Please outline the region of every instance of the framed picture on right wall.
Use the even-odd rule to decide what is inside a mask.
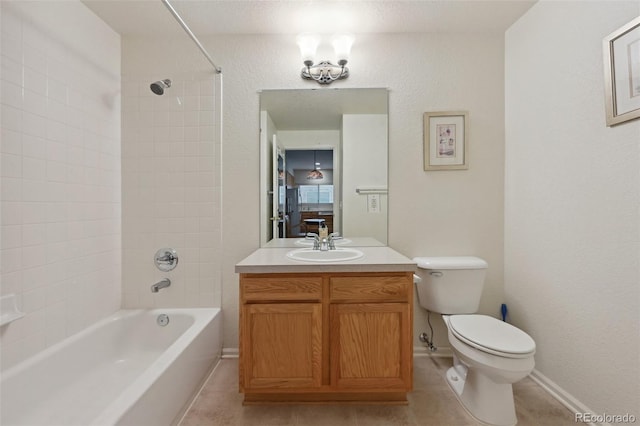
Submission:
[[[424,171],[443,170],[459,170],[468,169],[469,165],[468,150],[468,113],[465,111],[454,111],[450,112],[424,112]]]
[[[607,126],[613,126],[631,120],[640,118],[640,16],[620,28],[605,38],[603,42],[605,83],[606,120]]]

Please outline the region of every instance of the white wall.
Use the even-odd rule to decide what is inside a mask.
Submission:
[[[76,332],[120,307],[120,294],[120,37],[78,1],[47,3],[1,1],[0,6],[2,18],[1,127],[1,281],[0,294],[17,294],[20,308],[28,315],[0,329],[2,370]]]
[[[388,143],[388,116],[381,114],[348,114],[343,116],[343,149],[342,185],[343,217],[343,234],[347,236],[360,237],[372,237],[387,245],[388,201],[388,195],[384,193],[376,194],[378,207],[375,209],[368,205],[371,195],[360,194],[356,190],[367,188],[380,188],[387,191],[388,173],[388,163],[387,159]]]
[[[273,136],[278,132],[270,116],[267,111],[260,111],[260,127],[261,127],[259,148],[260,150],[260,169],[259,182],[264,186],[260,188],[260,218],[265,218],[265,222],[260,223],[260,241],[261,245],[266,243],[273,237],[273,222],[269,219],[274,216],[272,210],[273,204],[272,200],[273,196],[270,192],[273,186]]]
[[[123,307],[130,308],[171,307],[219,307],[221,303],[220,264],[220,220],[221,102],[222,96],[221,79],[203,59],[201,53],[186,40],[164,41],[162,52],[157,48],[158,42],[132,38],[123,40],[123,86],[122,166],[123,288]],[[178,252],[179,261],[175,270],[168,272],[160,272],[153,263],[154,252],[163,247],[172,247]],[[161,97],[151,92],[149,86],[154,80],[172,79],[172,84]],[[156,293],[151,293],[150,286],[166,276],[172,281],[171,286]]]
[[[602,42],[604,37],[640,14],[640,2],[597,2],[539,2],[506,33],[506,136],[505,249],[505,293],[513,322],[531,335],[537,343],[536,369],[562,389],[597,414],[616,414],[633,413],[639,418],[639,386],[640,284],[639,267],[640,251],[640,120],[609,128],[605,124]]]
[[[259,90],[282,88],[290,89],[301,88],[324,90],[343,87],[389,87],[389,95],[389,245],[408,256],[469,254],[484,257],[491,265],[481,309],[497,316],[502,296],[503,217],[504,81],[503,35],[457,34],[357,35],[350,59],[351,74],[348,80],[335,82],[328,89],[300,78],[301,61],[294,36],[238,36],[200,37],[205,46],[223,68],[225,75],[223,189],[223,310],[225,321],[224,345],[228,348],[238,347],[238,278],[233,266],[259,246]],[[468,110],[470,119],[470,170],[425,172],[422,163],[423,142],[422,116],[425,111]],[[416,306],[415,337],[426,328],[426,314]],[[437,319],[436,343],[448,347],[444,325]],[[277,61],[278,67],[263,66]]]

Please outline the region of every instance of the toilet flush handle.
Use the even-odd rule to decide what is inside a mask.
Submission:
[[[429,274],[434,277],[441,277],[443,276],[443,272],[439,271],[431,271]]]

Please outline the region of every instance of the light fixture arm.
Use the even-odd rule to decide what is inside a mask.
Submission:
[[[320,63],[313,65],[312,61],[308,60],[304,61],[305,66],[301,71],[301,77],[304,79],[310,79],[322,84],[329,84],[337,80],[349,78],[349,69],[345,66],[347,61],[343,59],[338,61],[338,66],[328,61],[321,61]]]

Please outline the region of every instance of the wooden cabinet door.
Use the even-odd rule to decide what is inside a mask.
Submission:
[[[241,365],[244,387],[249,390],[321,387],[322,374],[322,303],[269,303],[267,304],[245,304],[242,308],[242,354]]]
[[[411,390],[412,384],[410,315],[408,303],[363,303],[361,304],[332,304],[330,310],[331,384],[340,388],[376,390]]]

